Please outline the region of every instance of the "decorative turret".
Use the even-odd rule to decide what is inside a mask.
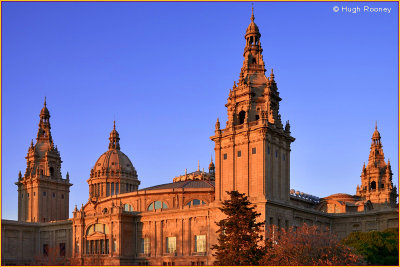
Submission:
[[[387,164],[385,163],[381,140],[381,136],[377,128],[377,122],[373,133],[368,163],[367,166],[363,165],[361,176],[361,180],[362,184],[360,188],[357,188],[357,195],[366,200],[369,200],[373,203],[387,203],[393,205],[397,203],[397,190],[394,186],[393,188],[391,167],[389,159]]]
[[[120,138],[119,139],[119,134],[116,130],[115,125],[115,120],[114,122],[113,129],[110,134],[109,141],[110,139],[109,147],[107,148],[111,149],[115,149],[120,150],[120,146],[119,142]]]
[[[215,164],[214,166],[212,155],[211,157],[211,161],[209,165],[209,173],[213,175],[215,174]]]

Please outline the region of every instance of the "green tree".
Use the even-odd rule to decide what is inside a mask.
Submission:
[[[223,202],[223,206],[219,209],[228,217],[216,223],[219,227],[218,244],[212,246],[212,249],[215,250],[216,261],[213,263],[216,265],[259,265],[259,262],[264,253],[264,249],[262,245],[263,236],[261,235],[264,222],[258,222],[256,221],[260,214],[255,211],[255,207],[251,205],[247,196],[236,191],[227,192],[231,198]]]
[[[398,265],[399,261],[399,232],[398,228],[394,229],[388,229],[382,232],[377,231],[363,232],[353,232],[346,238],[342,242],[346,245],[354,248],[359,253],[364,257],[368,264],[375,265]]]

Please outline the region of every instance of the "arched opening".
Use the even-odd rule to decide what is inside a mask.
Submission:
[[[250,43],[249,41],[250,45],[253,44],[253,36],[250,37]]]
[[[376,183],[377,182],[373,181],[371,183],[371,190],[375,190],[376,188]]]
[[[241,111],[239,114],[239,124],[243,124],[245,120],[246,111],[245,113],[245,111]]]
[[[54,173],[54,168],[52,167],[50,167],[49,171],[50,169],[50,176],[53,177]]]
[[[256,64],[257,63],[255,58],[253,58],[252,61],[253,64]]]

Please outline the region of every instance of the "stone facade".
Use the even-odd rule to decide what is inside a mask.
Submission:
[[[245,35],[244,60],[238,83],[230,90],[227,104],[228,120],[223,130],[218,119],[211,140],[215,142],[215,163],[211,160],[208,172],[199,170],[174,177],[172,183],[139,189],[140,180],[131,161],[121,150],[119,134],[114,126],[110,134],[108,150],[99,157],[92,169],[87,181],[89,185],[88,202],[79,209],[75,206],[72,219],[45,223],[41,221],[66,219],[68,204],[69,178],[62,179],[60,174],[61,158],[52,141],[50,132],[49,113],[46,106],[42,109],[37,144],[28,148],[28,167],[24,177],[20,176],[17,183],[19,195],[19,222],[2,220],[2,264],[31,264],[32,255],[41,255],[51,247],[58,247],[57,260],[64,260],[64,264],[85,265],[211,265],[213,261],[211,246],[217,242],[217,227],[215,223],[225,216],[218,210],[227,196],[226,191],[235,190],[247,194],[267,225],[275,225],[282,228],[297,227],[306,223],[328,228],[342,238],[354,231],[381,230],[398,226],[397,188],[393,187],[390,163],[385,164],[379,132],[374,132],[369,163],[362,171],[362,186],[357,188],[357,195],[335,194],[325,198],[319,198],[290,189],[290,145],[295,140],[291,135],[289,121],[283,127],[278,105],[281,100],[273,71],[266,78],[259,30],[253,14]],[[50,198],[47,206],[21,196],[28,194],[39,197],[45,191],[64,195],[65,202]],[[51,205],[66,205],[59,216],[51,213]]]

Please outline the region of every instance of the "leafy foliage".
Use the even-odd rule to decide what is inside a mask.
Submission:
[[[256,222],[256,220],[260,215],[251,204],[246,196],[236,191],[227,192],[230,196],[230,200],[223,201],[223,207],[219,209],[228,217],[216,223],[220,227],[217,233],[219,233],[218,239],[218,243],[211,248],[216,251],[215,254],[216,258],[215,265],[258,265],[261,258],[264,253],[264,249],[262,245],[263,236],[261,234],[264,222]]]
[[[314,265],[361,265],[363,262],[361,256],[355,253],[348,247],[340,243],[335,236],[326,231],[322,231],[316,226],[310,226],[305,224],[296,229],[291,227],[287,232],[283,229],[278,230],[275,226],[270,227],[267,234],[267,240],[266,245],[268,248],[265,255],[260,262],[261,265]]]
[[[346,238],[342,242],[344,244],[354,248],[364,257],[368,264],[375,265],[398,265],[399,261],[399,232],[398,228],[394,229],[388,229],[382,232],[375,231],[365,232],[353,232]]]

